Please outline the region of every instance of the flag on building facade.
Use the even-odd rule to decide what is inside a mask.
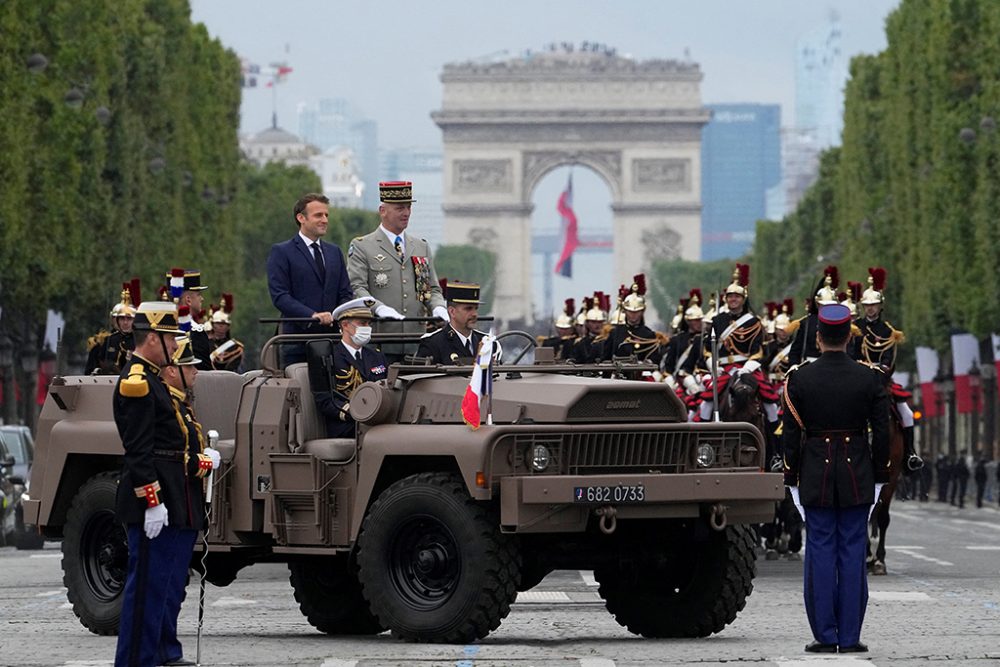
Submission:
[[[482,340],[480,344],[469,385],[462,400],[461,407],[464,422],[474,430],[478,429],[481,424],[481,401],[492,393],[492,370],[493,350],[495,339],[492,330]]]
[[[970,372],[974,367],[978,369],[980,358],[978,341],[973,334],[953,334],[951,338],[956,405],[957,411],[962,414],[968,414],[977,411],[979,386],[974,386]]]
[[[937,353],[933,348],[917,346],[916,351],[916,356],[918,379],[921,395],[921,401],[924,415],[929,418],[941,416],[942,411],[934,384],[934,379],[938,374],[940,361]]]
[[[572,174],[570,174],[566,188],[558,200],[557,209],[561,217],[564,239],[564,243],[560,258],[555,267],[555,273],[568,278],[572,278],[572,256],[579,245],[578,222],[572,207]]]

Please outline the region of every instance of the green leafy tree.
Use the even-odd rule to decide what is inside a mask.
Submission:
[[[481,301],[480,312],[489,313],[492,309],[495,290],[495,267],[496,257],[492,252],[471,246],[465,245],[440,246],[434,257],[434,263],[436,272],[439,277],[454,280],[477,283],[481,286],[480,297]]]

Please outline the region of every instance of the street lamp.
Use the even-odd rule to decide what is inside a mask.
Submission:
[[[74,86],[64,95],[64,101],[70,108],[77,109],[81,108],[84,100],[84,93],[78,88]]]
[[[97,120],[100,124],[106,126],[110,121],[112,115],[110,110],[105,106],[101,106],[96,109],[94,113]]]
[[[47,58],[42,54],[36,52],[28,57],[26,61],[26,65],[29,71],[33,74],[38,74],[44,71],[48,64]]]

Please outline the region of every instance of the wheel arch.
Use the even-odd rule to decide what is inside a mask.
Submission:
[[[49,515],[42,529],[45,536],[51,538],[61,538],[68,511],[74,498],[79,490],[86,482],[97,474],[119,470],[122,463],[122,456],[80,454],[69,454],[65,461]]]

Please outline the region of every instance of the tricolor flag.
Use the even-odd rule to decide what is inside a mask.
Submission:
[[[578,229],[578,221],[572,207],[572,172],[565,190],[561,195],[557,205],[557,209],[561,217],[564,236],[564,246],[560,258],[554,268],[556,273],[568,278],[572,278],[572,256],[579,244]]]
[[[973,334],[954,334],[951,337],[956,404],[957,411],[962,414],[968,414],[973,412],[978,401],[973,392],[978,392],[978,387],[973,388],[970,371],[974,366],[978,367],[980,358],[978,341]]]
[[[491,328],[490,333],[483,337],[478,352],[472,375],[461,404],[461,410],[464,422],[474,430],[478,429],[481,423],[481,416],[480,405],[482,398],[490,396],[492,389],[492,362],[495,337]]]
[[[916,353],[918,380],[920,385],[921,399],[924,415],[929,418],[942,416],[942,412],[934,385],[934,380],[939,370],[939,358],[937,353],[933,348],[917,346]]]
[[[993,358],[995,366],[997,370],[996,374],[998,386],[998,390],[1000,390],[1000,334],[992,334],[991,336],[992,342]]]

